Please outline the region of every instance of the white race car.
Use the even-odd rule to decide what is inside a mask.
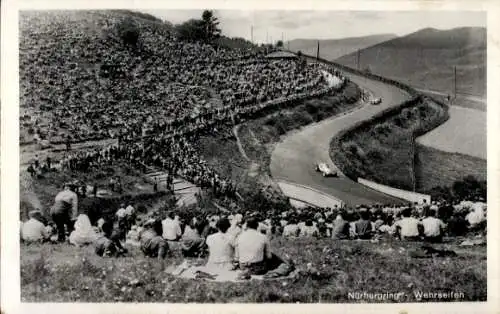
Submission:
[[[326,163],[320,162],[316,164],[316,171],[321,172],[324,177],[331,176],[337,176],[337,172],[331,169]]]
[[[373,105],[377,105],[381,103],[382,101],[382,99],[380,98],[374,98],[370,100],[370,103]]]

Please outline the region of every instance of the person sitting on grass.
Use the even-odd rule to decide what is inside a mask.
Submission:
[[[442,242],[443,231],[446,226],[441,219],[435,217],[437,213],[436,210],[426,209],[426,217],[420,222],[423,227],[424,240],[428,242],[434,243],[438,243]]]
[[[295,238],[299,235],[300,231],[296,220],[295,217],[290,217],[286,225],[284,226],[282,236],[286,238]]]
[[[466,219],[464,217],[463,213],[457,212],[456,211],[448,221],[447,231],[449,236],[463,236],[467,233],[468,229],[468,223]]]
[[[206,243],[208,247],[209,255],[208,259],[207,266],[229,270],[233,269],[234,245],[231,235],[228,235],[227,232],[230,226],[230,222],[227,218],[223,218],[217,221],[216,226],[219,232],[209,235],[206,240]]]
[[[360,212],[360,217],[355,223],[355,232],[358,239],[370,239],[372,235],[372,225],[370,220],[369,219],[370,213],[368,210],[364,209]]]
[[[311,219],[307,219],[304,226],[301,228],[300,229],[300,237],[304,237],[308,238],[313,237],[318,237],[319,233],[318,228],[314,225],[312,220]]]
[[[236,242],[235,251],[235,258],[238,262],[240,269],[252,275],[261,275],[267,273],[266,263],[265,259],[272,259],[272,254],[270,248],[270,243],[268,237],[257,231],[258,225],[258,220],[251,218],[247,220],[246,225],[247,229],[241,233]]]
[[[113,230],[113,225],[110,221],[105,221],[102,226],[102,230],[103,232],[101,236],[95,241],[95,253],[100,256],[105,257],[115,257],[122,256],[125,252],[119,241],[113,240],[112,236]]]
[[[162,222],[158,219],[154,219],[146,222],[144,226],[145,229],[142,233],[140,239],[141,249],[145,256],[154,258],[158,258],[159,260],[163,260],[166,256],[169,249],[168,242],[162,236]]]
[[[182,234],[181,226],[180,225],[179,221],[175,219],[175,215],[173,211],[170,211],[167,215],[167,216],[162,222],[162,230],[163,230],[161,234],[166,241],[177,241],[181,238]]]
[[[81,246],[93,243],[98,237],[91,224],[88,216],[84,214],[80,214],[75,222],[74,229],[71,233],[69,237],[69,242],[76,246]]]
[[[402,240],[412,241],[416,241],[420,240],[419,220],[411,216],[412,212],[411,208],[405,208],[402,213],[402,219],[396,221],[393,225],[394,234]]]
[[[46,241],[50,238],[50,234],[47,229],[43,222],[43,217],[41,211],[37,210],[34,210],[29,212],[30,219],[22,224],[21,229],[21,238],[25,243],[42,242]]]
[[[336,240],[349,239],[350,233],[350,226],[349,222],[344,219],[345,215],[342,211],[337,216],[332,225],[332,238]]]
[[[194,216],[188,225],[184,229],[183,235],[181,239],[182,246],[181,246],[183,257],[198,257],[203,255],[204,251],[205,243],[204,239],[200,235],[199,228],[200,228],[198,220]]]

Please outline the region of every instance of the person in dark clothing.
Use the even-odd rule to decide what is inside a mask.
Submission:
[[[372,235],[372,227],[371,222],[369,219],[369,212],[367,211],[361,211],[360,214],[360,218],[359,220],[355,222],[355,230],[356,234],[359,239],[370,239]]]
[[[155,193],[158,192],[158,182],[156,177],[154,181],[153,189]]]
[[[115,229],[112,223],[106,220],[102,226],[103,236],[97,239],[95,243],[95,251],[97,255],[104,257],[115,257],[119,256],[124,255],[127,251],[121,244],[115,233]]]
[[[33,165],[34,164],[30,164],[27,169],[27,171],[30,175],[31,177],[35,177],[36,173],[36,171]]]
[[[468,229],[468,223],[466,220],[460,213],[457,212],[453,214],[453,215],[448,221],[447,227],[448,235],[451,236],[463,236],[467,233]]]
[[[145,256],[154,258],[163,259],[165,258],[168,252],[169,248],[168,243],[162,236],[162,225],[161,220],[157,219],[146,223],[144,232],[140,236],[141,249]]]

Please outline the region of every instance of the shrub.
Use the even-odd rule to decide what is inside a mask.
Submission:
[[[370,149],[366,155],[366,157],[372,161],[378,162],[383,160],[384,158],[382,152],[375,148],[374,149]]]
[[[381,124],[377,124],[373,129],[374,132],[372,133],[379,135],[385,135],[391,133],[391,127],[387,123],[383,123]]]

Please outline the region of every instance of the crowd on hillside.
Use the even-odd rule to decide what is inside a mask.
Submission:
[[[136,169],[146,170],[151,167],[162,169],[167,173],[167,188],[173,192],[173,177],[180,177],[202,188],[212,189],[214,196],[234,197],[236,191],[234,183],[219,176],[206,162],[192,145],[192,140],[188,137],[166,137],[158,136],[147,138],[142,141],[123,141],[117,145],[112,145],[88,151],[81,151],[67,152],[60,161],[55,161],[48,157],[43,163],[36,154],[34,161],[29,166],[27,170],[33,178],[57,167],[60,171],[81,172],[86,172],[100,169],[104,166],[112,165],[118,162],[125,162]],[[95,193],[98,187],[94,187]],[[119,179],[113,178],[114,180],[119,181]]]
[[[20,57],[21,106],[38,110],[40,115],[22,114],[21,119],[23,128],[30,129],[38,138],[63,140],[68,135],[73,142],[88,139],[116,137],[120,134],[140,135],[145,130],[172,128],[201,119],[209,120],[222,111],[231,111],[238,107],[246,106],[323,88],[325,84],[321,74],[310,65],[301,66],[297,60],[268,60],[262,51],[257,50],[252,53],[246,50],[215,48],[207,44],[178,41],[169,31],[147,24],[141,25],[141,48],[137,50],[128,49],[116,36],[114,28],[119,22],[111,16],[102,20],[102,24],[83,32],[81,27],[70,27],[80,22],[75,14],[74,19],[60,21],[60,17],[36,23],[49,28],[35,29],[26,26],[21,28]],[[246,60],[245,64],[234,64],[232,60]]]
[[[403,241],[422,241],[428,243],[442,243],[445,236],[451,237],[464,236],[471,233],[477,236],[472,240],[463,241],[462,245],[485,244],[487,204],[483,202],[464,201],[454,204],[434,202],[430,204],[410,204],[406,206],[358,206],[354,208],[290,209],[281,211],[270,209],[250,209],[241,211],[209,213],[202,210],[190,212],[176,212],[172,210],[161,214],[157,211],[139,217],[133,205],[122,204],[113,217],[101,217],[93,227],[88,216],[78,211],[78,197],[72,185],[68,184],[55,198],[54,204],[50,210],[50,220],[38,210],[30,212],[30,219],[21,224],[21,240],[27,243],[48,241],[55,242],[69,242],[75,246],[94,245],[96,254],[102,256],[113,257],[125,255],[130,247],[139,247],[146,256],[164,259],[168,252],[179,248],[185,258],[208,256],[208,263],[231,269],[236,265],[252,271],[265,273],[270,260],[279,261],[275,266],[290,270],[290,263],[280,259],[272,253],[270,245],[271,238],[280,237],[291,239],[304,238],[329,238],[333,240],[357,239],[378,242],[388,238],[394,238]]]

